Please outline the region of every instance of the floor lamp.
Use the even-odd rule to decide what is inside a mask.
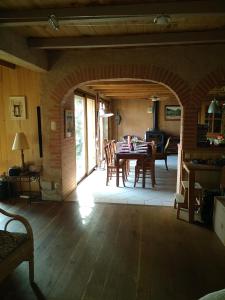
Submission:
[[[17,133],[16,133],[12,147],[12,150],[20,150],[21,152],[21,156],[22,170],[26,169],[25,168],[24,157],[24,153],[22,152],[26,149],[29,149],[29,147],[26,136],[25,135],[23,132],[19,132]]]

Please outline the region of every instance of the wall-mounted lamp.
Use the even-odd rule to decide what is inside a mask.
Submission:
[[[120,114],[118,113],[120,112],[116,112],[115,117],[115,121],[117,125],[120,125],[121,121],[121,119],[122,119]]]

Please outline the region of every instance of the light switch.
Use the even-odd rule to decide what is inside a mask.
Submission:
[[[54,131],[56,131],[57,128],[56,123],[55,121],[51,121],[51,125],[49,126],[51,126],[51,130]]]

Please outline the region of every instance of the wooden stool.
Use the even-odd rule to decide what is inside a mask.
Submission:
[[[177,206],[177,217],[179,220],[180,210],[182,208],[188,208],[188,188],[189,182],[187,181],[181,181],[181,194],[175,194],[174,207],[175,209]],[[199,210],[202,204],[203,192],[202,186],[197,182],[195,182],[194,190],[195,196],[195,201],[194,205],[195,209]]]
[[[178,207],[177,208],[177,219],[179,219],[180,215],[180,209],[183,208],[187,208],[187,205],[189,204],[185,203],[185,201],[184,196],[181,194],[176,193],[175,196],[174,204],[174,208]]]

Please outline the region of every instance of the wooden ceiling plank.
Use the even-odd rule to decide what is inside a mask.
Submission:
[[[152,34],[128,35],[112,36],[103,36],[87,37],[75,38],[71,37],[53,38],[32,38],[28,39],[28,45],[35,48],[42,49],[63,49],[68,48],[72,49],[79,48],[91,48],[114,47],[146,46],[173,45],[199,44],[216,43],[225,43],[225,30],[193,32],[172,32],[168,33]]]
[[[81,6],[65,8],[52,8],[13,10],[0,10],[0,24],[7,26],[20,26],[38,24],[43,24],[43,22],[47,22],[50,15],[54,14],[61,23],[65,24],[72,21],[70,20],[84,21],[82,20],[88,21],[99,20],[108,21],[110,18],[127,19],[131,17],[135,17],[152,16],[160,14],[181,14],[220,14],[225,12],[225,1],[216,0],[212,1],[208,0],[209,1],[192,1],[164,3],[163,2],[157,3],[144,3],[124,5],[111,5]]]

